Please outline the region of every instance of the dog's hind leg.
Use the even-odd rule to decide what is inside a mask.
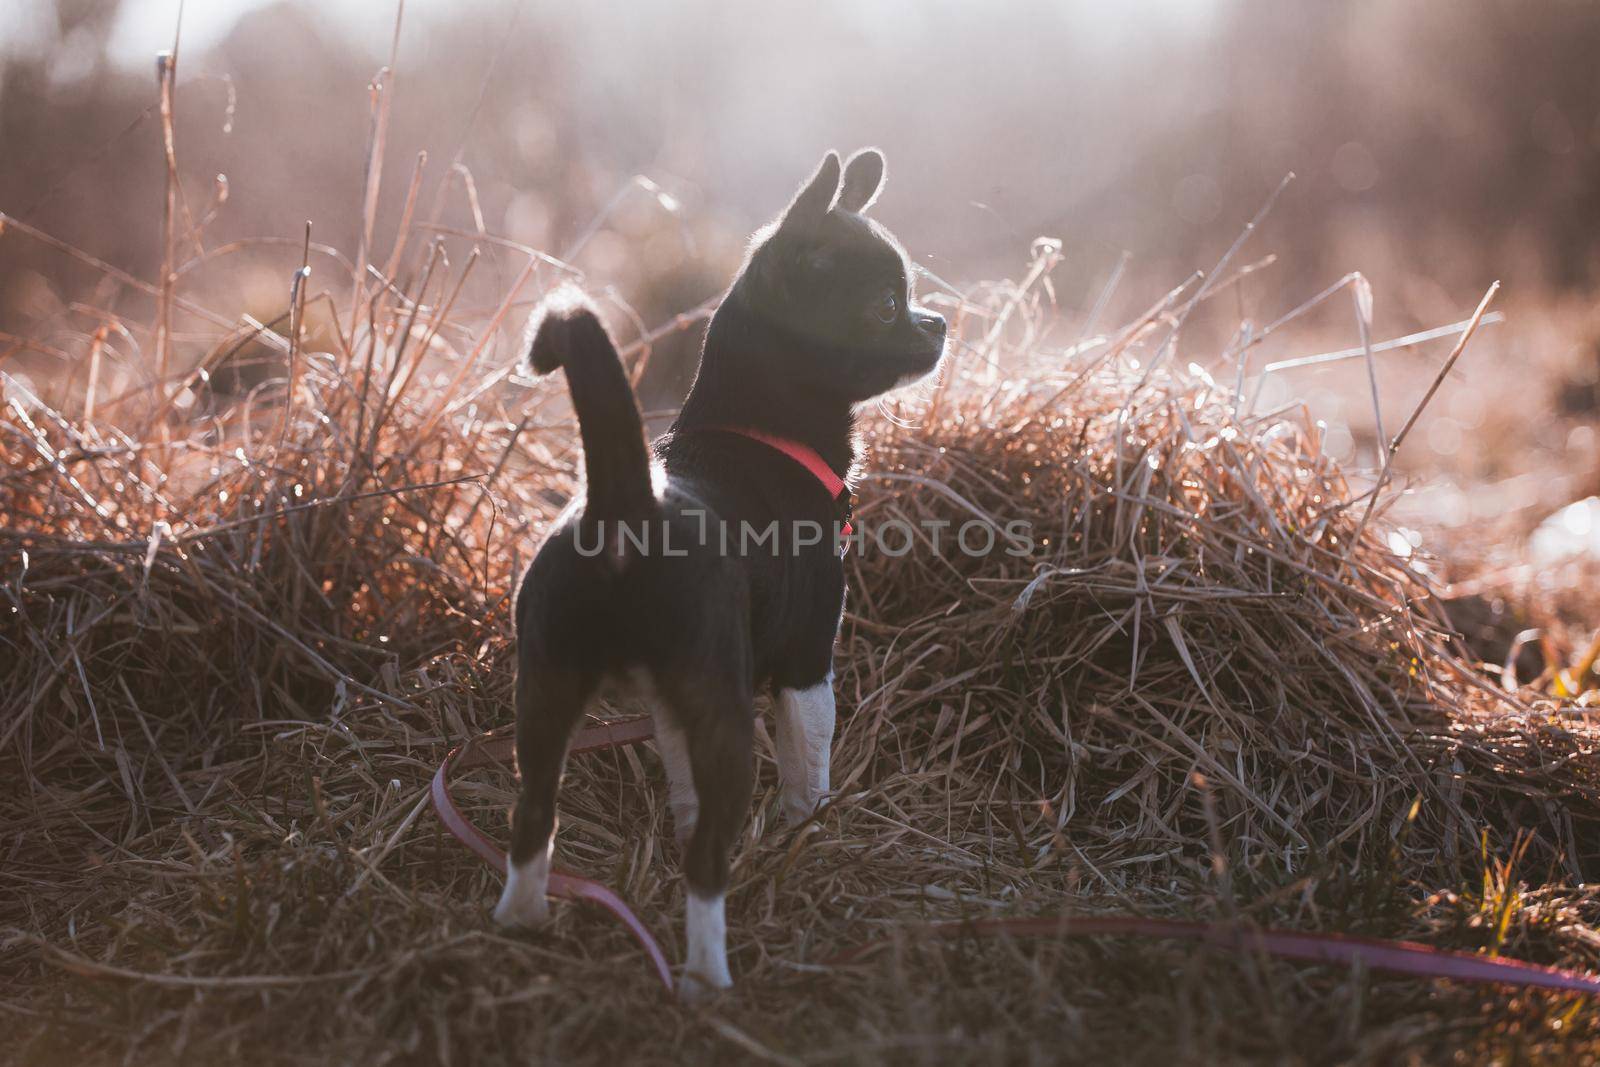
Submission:
[[[728,886],[731,851],[747,813],[753,786],[753,700],[745,685],[714,685],[695,693],[664,691],[663,697],[671,707],[665,712],[681,724],[699,813],[688,839],[684,865],[687,885],[686,960],[681,992],[687,1000],[731,985],[726,948],[725,898]]]
[[[804,689],[783,688],[778,691],[776,705],[777,757],[782,785],[781,804],[784,815],[790,825],[799,825],[812,815],[830,788],[830,751],[835,727],[836,713],[832,674]]]
[[[505,888],[493,914],[497,923],[529,927],[544,922],[548,916],[547,890],[556,824],[556,796],[570,736],[583,711],[586,690],[576,673],[522,660],[519,664],[516,692],[516,757],[520,779],[519,796],[512,813],[512,838]]]

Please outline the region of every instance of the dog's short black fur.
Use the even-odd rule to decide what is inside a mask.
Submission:
[[[537,319],[529,359],[539,373],[564,366],[583,441],[587,480],[584,498],[543,544],[518,595],[517,756],[522,789],[513,813],[512,865],[525,865],[547,847],[554,831],[557,784],[569,736],[596,688],[608,677],[647,675],[666,718],[684,738],[699,813],[686,842],[685,873],[692,893],[724,893],[730,852],[751,796],[753,699],[760,688],[799,690],[828,683],[844,595],[843,566],[830,537],[806,546],[788,535],[800,519],[832,531],[838,507],[816,476],[767,444],[726,430],[740,426],[804,443],[844,478],[858,458],[852,429],[857,405],[934,369],[944,349],[945,320],[913,304],[909,262],[893,236],[862,214],[876,196],[885,172],[882,155],[868,148],[844,167],[831,151],[778,220],[755,235],[748,259],[710,322],[697,378],[671,431],[656,447],[666,486],[656,490],[637,407],[615,349],[590,307],[571,297],[547,305]],[[726,550],[709,528],[765,527],[776,520],[779,538],[742,552],[736,535]],[[646,551],[616,535],[619,522],[649,530]],[[602,544],[604,552],[585,554],[579,546]]]

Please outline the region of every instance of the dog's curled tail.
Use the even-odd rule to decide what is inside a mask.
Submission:
[[[542,375],[564,366],[584,449],[587,484],[585,514],[591,518],[627,518],[654,508],[650,463],[639,410],[617,351],[591,303],[576,289],[564,286],[544,299],[529,320],[527,358],[532,370]]]

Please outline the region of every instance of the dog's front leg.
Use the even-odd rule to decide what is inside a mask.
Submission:
[[[780,689],[777,702],[777,757],[782,785],[781,804],[786,820],[796,826],[812,815],[830,788],[830,753],[836,718],[832,673],[820,682],[804,689]]]
[[[657,748],[667,774],[669,789],[669,804],[673,818],[675,839],[680,847],[686,847],[695,830],[699,815],[699,800],[694,786],[687,740],[681,730],[660,708],[654,714]]]

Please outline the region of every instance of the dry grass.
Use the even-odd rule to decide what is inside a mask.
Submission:
[[[1184,314],[1228,283],[1176,291],[1122,331],[1062,348],[1086,327],[1053,307],[1047,244],[1022,284],[945,297],[963,339],[943,382],[891,419],[870,418],[862,524],[948,522],[941,551],[855,552],[839,658],[835,803],[798,835],[779,829],[769,743],[730,901],[735,991],[701,1013],[664,1000],[628,940],[596,914],[569,906],[538,936],[504,936],[486,921],[496,882],[425,810],[426,780],[450,745],[509,718],[509,593],[542,528],[573,490],[577,447],[559,379],[527,391],[502,383],[520,308],[565,267],[540,253],[419,221],[404,229],[384,267],[324,294],[297,271],[284,316],[268,329],[207,312],[158,285],[159,322],[86,337],[86,370],[47,402],[8,379],[0,480],[0,1008],[16,1062],[407,1062],[765,1060],[784,1062],[1301,1059],[1307,1061],[1596,1056],[1600,1012],[1573,998],[1451,988],[1153,942],[923,944],[913,933],[921,919],[1118,910],[1393,935],[1597,967],[1600,784],[1595,728],[1581,714],[1495,695],[1437,629],[1426,580],[1393,554],[1303,409],[1256,413],[1175,353]],[[617,886],[675,951],[682,894],[656,757],[643,748],[575,759],[563,797],[562,862]],[[193,368],[101,396],[102,359],[133,367],[138,336],[172,345],[174,366],[215,370],[244,350],[269,363],[261,386],[226,397]],[[1034,551],[972,558],[951,549],[955,529],[971,518],[1031,524]],[[476,771],[457,786],[458,800],[486,826],[503,825],[510,775]],[[896,950],[850,969],[823,962],[854,944],[893,934]],[[183,346],[206,321],[226,331]]]

